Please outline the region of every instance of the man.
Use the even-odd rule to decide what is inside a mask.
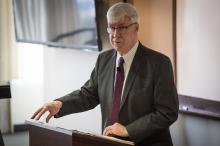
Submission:
[[[178,103],[177,94],[174,82],[173,75],[172,66],[168,57],[145,47],[138,41],[138,29],[139,31],[138,15],[136,9],[131,5],[127,3],[117,3],[110,8],[107,13],[109,40],[114,49],[106,51],[100,54],[97,60],[94,70],[92,71],[90,79],[78,90],[56,100],[46,104],[35,112],[32,118],[39,119],[47,110],[50,113],[46,119],[47,123],[52,116],[58,117],[73,113],[85,111],[93,108],[99,104],[101,105],[102,121],[103,135],[116,136],[134,141],[136,145],[159,146],[171,146],[172,142],[169,130],[169,126],[177,119],[178,113]]]

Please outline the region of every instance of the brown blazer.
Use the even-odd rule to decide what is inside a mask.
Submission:
[[[171,146],[172,142],[169,130],[169,126],[178,118],[178,99],[173,77],[173,72],[171,63],[168,57],[162,54],[144,47],[140,42],[131,66],[124,89],[119,115],[119,123],[125,126],[128,131],[131,140],[135,142],[138,145],[155,145]],[[100,104],[102,116],[102,129],[106,128],[107,121],[110,115],[112,104],[114,84],[115,69],[116,51],[113,49],[100,54],[97,60],[94,70],[92,71],[90,79],[78,90],[58,99],[63,102],[63,106],[57,117],[73,113],[85,111],[93,108]]]

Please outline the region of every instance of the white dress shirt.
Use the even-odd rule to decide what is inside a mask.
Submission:
[[[122,56],[117,52],[116,64],[115,73],[115,77],[116,75],[118,64],[119,58],[122,57],[123,57],[124,61],[123,68],[124,66],[124,74],[125,76],[123,85],[122,94],[123,95],[124,88],[127,78],[131,65],[133,61],[133,59],[137,50],[139,43],[139,41],[137,41],[135,45],[131,48],[131,50],[124,55]]]

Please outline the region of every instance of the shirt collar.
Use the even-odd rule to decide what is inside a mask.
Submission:
[[[133,47],[128,51],[130,52],[128,52],[124,55],[122,56],[117,52],[116,66],[118,66],[118,63],[117,63],[120,57],[124,57],[123,58],[125,62],[125,66],[126,65],[130,66],[132,62],[133,59],[138,47],[139,43],[139,41],[137,41]]]

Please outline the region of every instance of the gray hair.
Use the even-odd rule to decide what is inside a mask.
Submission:
[[[117,3],[110,7],[108,11],[107,12],[107,21],[113,23],[119,22],[122,19],[126,17],[129,18],[132,23],[133,23],[137,22],[138,24],[139,19],[138,14],[136,8],[132,5],[128,3],[118,2],[120,3]]]

